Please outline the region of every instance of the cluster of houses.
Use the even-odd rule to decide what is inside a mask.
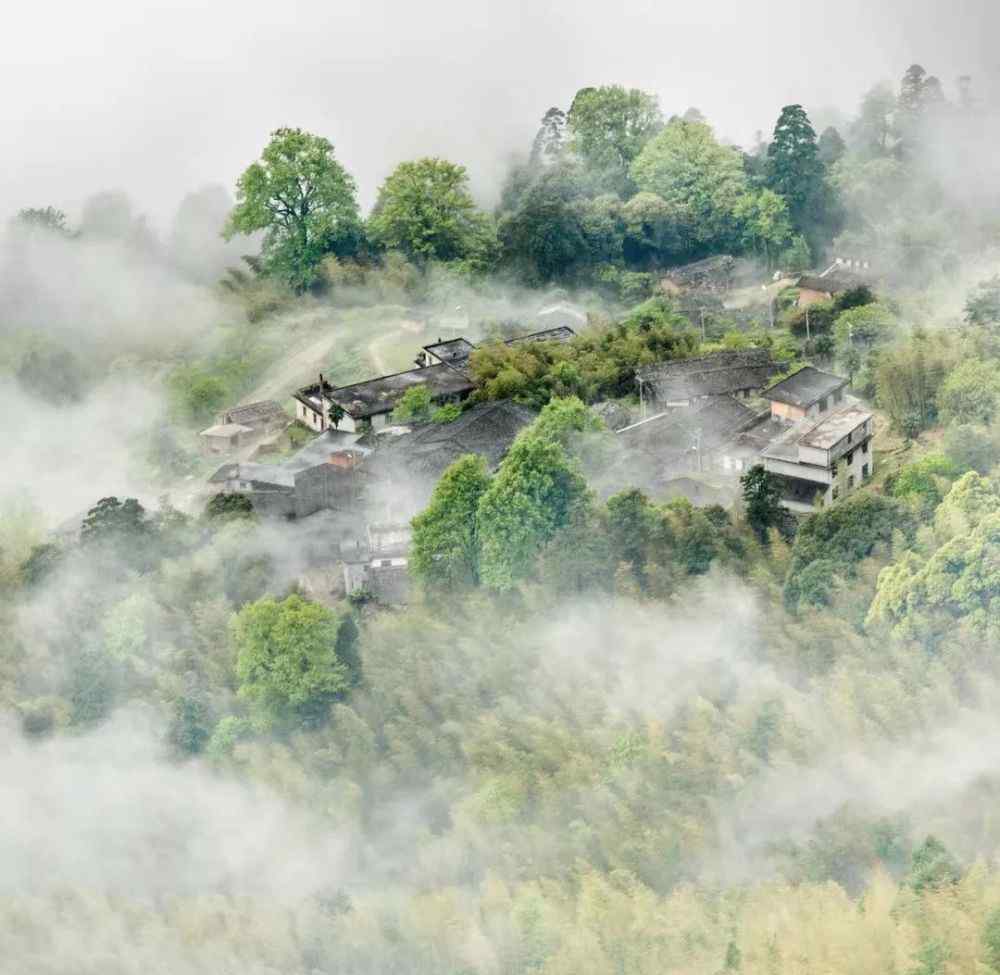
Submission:
[[[458,418],[446,423],[399,424],[393,420],[395,408],[410,389],[424,387],[435,405],[464,402],[475,387],[468,365],[477,345],[462,336],[422,346],[410,370],[336,388],[323,377],[293,393],[295,418],[318,434],[291,458],[266,464],[247,452],[293,422],[277,402],[256,403],[226,411],[202,436],[207,451],[231,457],[210,478],[210,491],[244,493],[262,515],[288,518],[339,518],[345,591],[367,588],[386,603],[405,600],[409,518],[424,505],[436,480],[453,461],[467,452],[481,455],[495,469],[518,434],[536,414],[513,400],[465,405]],[[733,496],[741,473],[760,463],[777,478],[783,505],[793,513],[810,513],[859,487],[873,473],[873,415],[847,393],[848,380],[808,365],[784,377],[768,350],[753,348],[664,362],[638,370],[639,415],[617,404],[604,404],[624,457],[619,472],[623,486],[641,470],[653,473],[643,484],[667,495],[681,490],[698,503],[712,498],[704,485],[724,483]],[[566,309],[554,308],[551,328],[508,340],[508,344],[567,341],[575,335]],[[232,459],[233,453],[247,453],[246,460]]]

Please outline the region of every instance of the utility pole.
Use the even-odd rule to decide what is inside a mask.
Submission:
[[[702,334],[702,340],[704,344],[706,340],[705,311],[703,307],[700,311],[701,326]]]
[[[644,390],[642,377],[636,376],[639,387],[640,397],[640,419],[645,419]]]
[[[806,322],[807,342],[811,342],[810,319],[810,313],[808,305],[806,311]]]

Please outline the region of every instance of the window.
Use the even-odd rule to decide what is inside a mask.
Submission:
[[[855,483],[855,479],[854,475],[850,475],[847,480],[847,485],[848,489],[853,488]]]
[[[837,500],[839,493],[839,486],[834,485],[832,491],[832,496],[833,500]]]
[[[843,399],[843,387],[836,389],[833,395],[834,403],[840,403]]]
[[[847,435],[847,443],[850,444],[853,442],[853,431]]]
[[[820,412],[825,412],[828,408],[828,398],[824,398],[820,400],[819,407]]]
[[[854,452],[850,451],[845,456],[846,463],[848,466],[852,465]]]
[[[862,454],[867,454],[869,449],[869,442],[865,441],[861,446],[861,450]]]
[[[862,478],[866,480],[869,476],[869,465],[865,463],[862,467]]]

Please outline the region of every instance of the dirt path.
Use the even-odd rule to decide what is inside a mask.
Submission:
[[[270,369],[259,385],[242,398],[241,404],[272,399],[282,403],[290,395],[295,388],[307,382],[321,371],[329,360],[331,352],[337,340],[337,325],[331,325],[321,336],[278,362],[276,368]]]

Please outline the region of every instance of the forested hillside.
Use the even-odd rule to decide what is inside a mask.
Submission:
[[[1000,185],[968,155],[997,124],[997,108],[965,85],[953,93],[916,65],[896,84],[871,87],[854,117],[816,130],[805,107],[790,103],[753,148],[728,145],[701,113],[619,85],[586,88],[544,113],[537,136],[511,165],[495,208],[475,199],[463,165],[435,157],[400,162],[363,214],[353,180],[325,135],[280,127],[228,190],[192,194],[159,236],[124,195],[98,194],[75,220],[46,204],[13,215],[4,240],[0,310],[0,407],[7,419],[6,476],[0,484],[0,958],[0,970],[32,973],[586,975],[621,973],[1000,972],[1000,776]],[[340,562],[314,521],[264,518],[239,493],[204,495],[219,460],[201,454],[197,433],[225,408],[266,395],[284,403],[319,370],[341,384],[407,368],[419,343],[458,333],[472,337],[470,398],[432,411],[429,396],[407,398],[394,420],[443,425],[482,404],[508,400],[533,412],[496,466],[471,453],[449,465],[412,523],[409,602],[387,606],[363,588],[341,593],[326,579]],[[849,497],[798,520],[787,515],[761,466],[744,473],[736,503],[703,505],[642,490],[609,417],[642,415],[641,368],[714,351],[767,348],[781,377],[808,363],[839,373],[876,416],[874,476]],[[567,341],[503,342],[564,301],[586,320]],[[840,257],[866,278],[807,306],[800,273],[827,271]],[[690,264],[725,268],[725,284],[690,287]],[[300,422],[288,434],[291,452],[314,434]]]

